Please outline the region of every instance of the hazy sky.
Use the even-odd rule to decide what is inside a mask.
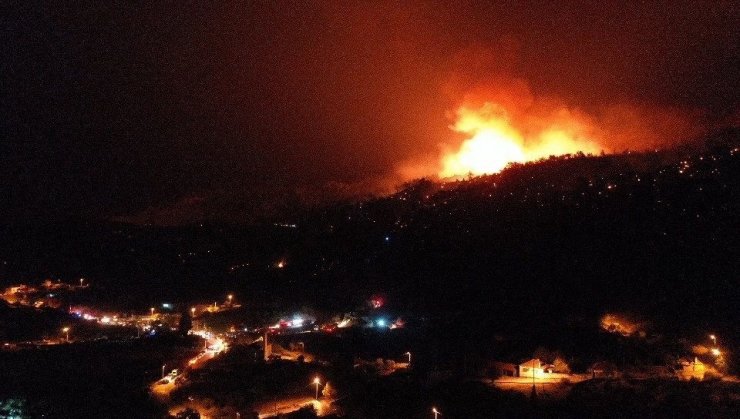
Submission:
[[[38,5],[20,1],[15,8],[3,6],[0,75],[0,215],[5,219],[44,217],[66,214],[102,218],[170,208],[187,213],[195,205],[203,216],[232,217],[285,191],[317,187],[329,182],[351,185],[388,177],[406,162],[438,155],[440,144],[454,146],[462,140],[449,130],[451,111],[467,98],[525,96],[536,102],[550,101],[589,115],[615,133],[623,114],[640,119],[636,133],[657,125],[655,142],[685,130],[687,121],[720,121],[737,114],[740,103],[740,8],[737,2],[537,2],[507,1],[400,2],[200,2],[147,2],[127,7],[98,2],[84,6]],[[628,139],[614,138],[614,147],[638,147],[636,134]]]

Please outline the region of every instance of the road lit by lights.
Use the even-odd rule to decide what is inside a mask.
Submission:
[[[191,333],[203,337],[206,341],[206,349],[187,361],[188,369],[197,369],[199,365],[213,358],[228,349],[227,343],[221,337],[213,337],[209,332],[200,332]],[[172,373],[171,375],[158,380],[150,386],[152,393],[162,398],[168,397],[171,391],[177,387],[177,380],[182,374],[187,374],[187,370],[180,373]]]

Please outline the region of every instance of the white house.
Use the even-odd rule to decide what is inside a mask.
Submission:
[[[541,378],[545,375],[545,371],[543,365],[539,359],[532,359],[519,365],[519,377],[530,377]]]

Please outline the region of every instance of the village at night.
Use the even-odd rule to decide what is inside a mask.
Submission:
[[[470,0],[462,2],[225,2],[15,5],[4,16],[0,141],[0,418],[358,418],[738,418],[740,414],[740,7],[733,1],[622,4],[617,2],[507,3]]]

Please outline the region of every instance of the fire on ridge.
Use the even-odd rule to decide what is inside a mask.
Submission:
[[[441,157],[441,169],[438,174],[441,179],[498,173],[511,163],[524,163],[549,157],[580,152],[587,154],[595,154],[605,150],[590,134],[593,130],[584,121],[572,116],[567,112],[562,112],[542,118],[530,118],[517,124],[504,108],[494,103],[488,102],[479,107],[464,105],[460,106],[455,113],[456,120],[451,129],[468,137],[457,150],[448,151]]]

